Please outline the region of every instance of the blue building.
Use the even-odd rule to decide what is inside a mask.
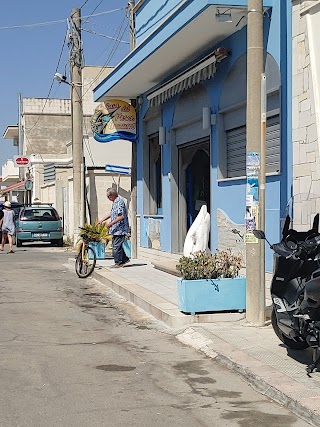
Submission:
[[[246,188],[246,120],[246,98],[247,0],[140,0],[135,7],[136,47],[93,92],[95,101],[119,98],[130,98],[136,101],[138,120],[137,149],[138,167],[138,203],[139,245],[138,254],[165,259],[171,254],[181,254],[186,233],[204,202],[211,216],[211,228],[210,245],[212,250],[228,247],[245,252],[245,244],[242,237],[245,232]],[[292,174],[291,128],[291,67],[291,1],[265,0],[264,7],[265,74],[267,78],[266,231],[271,241],[277,241],[280,234],[280,224],[291,192]],[[267,271],[272,269],[272,254],[267,251]]]

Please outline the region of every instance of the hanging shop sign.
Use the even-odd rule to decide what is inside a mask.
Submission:
[[[115,99],[104,102],[98,105],[91,119],[91,126],[95,140],[104,143],[116,140],[127,140],[132,142],[136,142],[136,113],[134,107],[125,101]]]
[[[258,239],[254,236],[253,232],[257,227],[259,220],[258,216],[259,214],[259,179],[260,161],[260,157],[259,153],[253,152],[247,152],[246,165],[247,183],[246,188],[246,212],[245,216],[246,230],[246,243],[258,243]]]
[[[19,167],[28,167],[30,164],[30,160],[29,156],[14,156],[14,164]]]

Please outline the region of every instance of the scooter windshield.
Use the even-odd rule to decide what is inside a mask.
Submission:
[[[319,234],[319,223],[320,201],[320,192],[319,194],[308,192],[310,193],[301,193],[292,197],[288,200],[284,214],[282,216],[283,220],[282,233],[282,238],[287,240],[289,242],[301,242],[313,234]]]

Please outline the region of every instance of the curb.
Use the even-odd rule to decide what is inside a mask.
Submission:
[[[191,315],[182,313],[176,305],[157,295],[145,288],[119,275],[110,271],[106,268],[102,267],[94,270],[92,277],[110,288],[118,294],[122,296],[127,300],[133,303],[157,319],[163,322],[171,328],[182,328],[192,324],[223,321],[228,322],[232,322],[241,320],[245,317],[245,313],[225,313],[205,314]]]
[[[300,386],[300,390],[303,391],[302,387],[291,378],[274,369],[269,366],[265,365],[263,371],[270,374],[265,377],[254,372],[254,368],[259,369],[262,365],[246,353],[236,348],[215,336],[215,343],[203,334],[197,331],[193,327],[189,327],[175,337],[181,342],[203,353],[227,368],[238,374],[257,391],[289,409],[291,412],[315,427],[320,427],[320,409],[316,410],[300,402],[287,394],[282,388],[282,384],[292,383],[292,387],[296,388]],[[239,360],[246,360],[248,365],[253,361],[253,369],[240,363]],[[221,348],[227,350],[222,353]],[[308,402],[313,399],[310,398],[306,401]]]

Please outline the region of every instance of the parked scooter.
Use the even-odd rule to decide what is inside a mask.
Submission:
[[[297,350],[312,348],[313,352],[312,362],[307,368],[308,377],[315,370],[320,359],[320,243],[319,222],[319,213],[314,219],[312,228],[305,232],[297,231],[289,227],[291,220],[287,215],[283,229],[281,242],[271,245],[266,238],[265,233],[260,230],[255,230],[254,234],[257,238],[266,240],[270,247],[274,252],[274,273],[270,289],[273,305],[271,319],[273,328],[278,337],[287,347]]]

